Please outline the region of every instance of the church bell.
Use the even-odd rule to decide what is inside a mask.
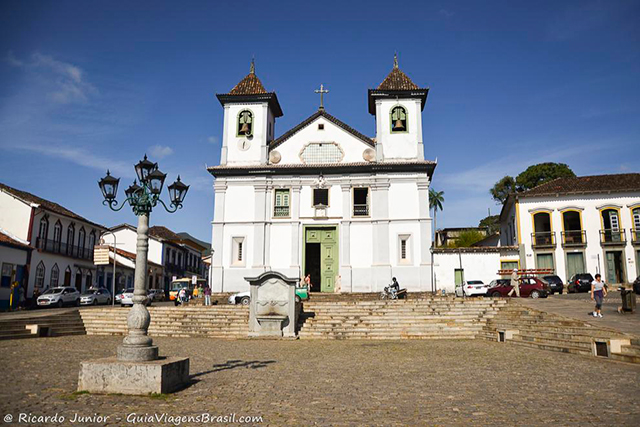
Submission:
[[[404,126],[401,119],[397,119],[399,120],[396,120],[393,128],[395,130],[399,130],[404,129]]]
[[[240,133],[247,135],[249,134],[250,130],[248,123],[243,123],[243,124],[240,130]]]

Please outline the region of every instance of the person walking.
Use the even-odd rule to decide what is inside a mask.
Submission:
[[[603,316],[601,312],[601,309],[604,297],[606,297],[607,293],[605,282],[601,280],[601,275],[596,273],[594,280],[591,285],[591,299],[595,301],[595,309],[593,313],[592,312],[593,317],[597,317],[602,318]]]
[[[205,306],[210,306],[211,304],[211,290],[209,286],[205,286],[203,293],[204,293],[205,302]]]
[[[519,283],[518,279],[517,270],[513,268],[511,276],[511,281],[510,283],[512,287],[513,288],[509,291],[508,296],[510,296],[515,292],[516,296],[519,298],[520,296]]]

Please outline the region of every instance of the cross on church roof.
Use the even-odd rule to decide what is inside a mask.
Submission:
[[[323,101],[323,97],[325,93],[329,93],[329,91],[324,89],[323,83],[322,85],[321,83],[320,88],[321,89],[315,90],[315,94],[316,93],[320,94],[320,104],[319,108],[320,110],[324,110]]]

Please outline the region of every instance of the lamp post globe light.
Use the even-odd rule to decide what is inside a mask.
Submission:
[[[166,175],[159,170],[157,163],[150,162],[145,154],[144,159],[134,166],[138,180],[125,190],[126,199],[119,205],[116,200],[119,178],[112,177],[109,171],[98,183],[104,198],[103,204],[115,211],[119,211],[125,206],[130,206],[138,219],[133,305],[128,316],[128,334],[124,339],[122,345],[118,347],[117,354],[118,360],[131,362],[156,360],[158,356],[158,349],[148,335],[148,329],[150,322],[150,315],[145,305],[146,298],[148,241],[149,216],[153,209],[160,203],[168,213],[173,213],[182,208],[183,202],[189,187],[180,181],[180,177],[172,184],[168,186],[170,197],[170,206],[160,199]]]

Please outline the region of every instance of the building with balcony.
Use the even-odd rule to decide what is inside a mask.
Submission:
[[[557,179],[524,192],[511,195],[503,206],[500,217],[502,245],[519,247],[521,268],[552,268],[565,281],[578,273],[602,274],[608,284],[632,282],[640,273],[640,243],[638,239],[640,227],[640,173],[591,176]]]
[[[44,199],[30,193],[0,184],[0,227],[33,247],[26,274],[27,298],[31,297],[36,287],[41,292],[50,287],[63,286],[73,286],[82,292],[96,283],[96,268],[93,263],[93,248],[102,233],[106,228],[83,217],[53,202]]]
[[[436,163],[425,159],[422,128],[422,115],[429,89],[417,86],[396,64],[378,87],[368,91],[368,111],[375,119],[375,138],[368,137],[327,112],[321,101],[318,110],[276,138],[275,133],[276,119],[283,115],[275,92],[267,92],[252,67],[249,74],[227,93],[216,95],[224,110],[220,165],[208,168],[214,179],[215,206],[212,224],[212,243],[213,253],[210,281],[215,292],[247,290],[249,286],[245,279],[269,270],[276,270],[290,277],[311,276],[312,292],[378,292],[394,278],[411,291],[428,291],[432,285],[431,237],[428,191]]]
[[[161,270],[154,268],[149,277],[148,287],[168,290],[172,279],[196,276],[204,279],[206,266],[202,261],[202,253],[206,248],[193,239],[183,237],[163,226],[151,226],[148,232],[149,238],[148,263],[157,266],[161,266]],[[105,244],[113,245],[115,234],[116,247],[130,254],[136,254],[137,229],[133,226],[128,224],[121,224],[110,229],[103,237]]]

